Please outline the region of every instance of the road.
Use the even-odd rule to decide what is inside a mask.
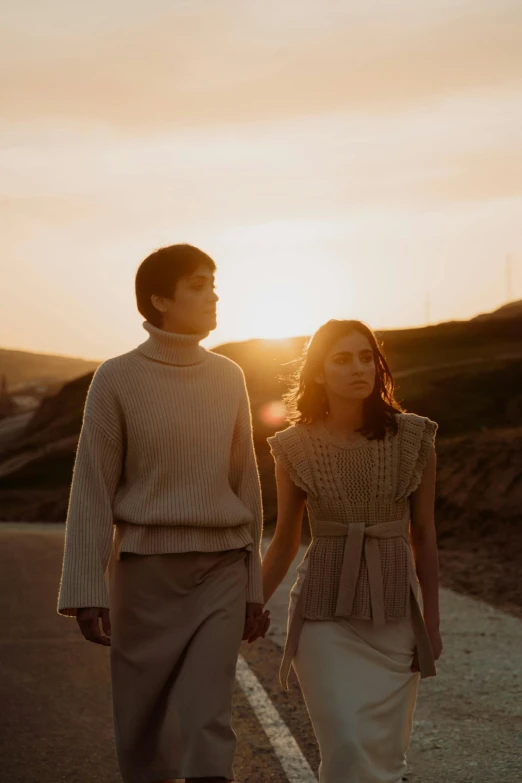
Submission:
[[[75,622],[57,616],[55,607],[64,536],[61,528],[0,525],[0,602],[3,632],[0,643],[0,782],[10,783],[116,783],[120,781],[113,749],[109,674],[107,650],[83,641]],[[522,779],[522,621],[470,598],[442,590],[442,609],[445,650],[437,678],[421,683],[407,782],[412,783],[519,783]],[[243,645],[235,696],[234,727],[238,735],[236,774],[241,783],[305,783],[306,769],[317,770],[318,758],[312,730],[295,679],[288,695],[279,689],[277,674],[286,619],[286,595],[294,576],[290,575],[271,603],[273,622],[268,638],[253,645]]]

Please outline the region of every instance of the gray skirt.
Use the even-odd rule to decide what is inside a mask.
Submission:
[[[112,638],[111,665],[115,737],[118,762],[124,783],[150,783],[166,778],[205,777],[217,776],[232,779],[236,737],[231,727],[232,698],[237,660],[244,628],[246,601],[246,551],[242,549],[213,553],[187,553],[144,556],[124,553],[113,565],[110,588]]]

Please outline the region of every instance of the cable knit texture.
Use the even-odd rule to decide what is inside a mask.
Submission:
[[[419,486],[426,463],[434,444],[437,424],[426,418],[408,413],[398,415],[398,434],[387,433],[383,440],[362,439],[351,443],[339,440],[330,435],[322,423],[294,425],[268,439],[275,458],[279,460],[295,484],[306,492],[308,512],[312,531],[317,522],[330,521],[347,525],[363,522],[366,526],[401,520],[409,511],[409,497]],[[308,578],[305,588],[303,615],[306,619],[327,619],[334,618],[346,538],[340,537],[321,537],[313,539],[307,554],[309,559]],[[401,537],[378,540],[382,572],[385,614],[386,619],[401,619],[410,616],[410,587],[409,554]],[[369,583],[366,562],[362,557],[352,611],[353,618],[370,619],[372,615]]]
[[[97,369],[88,392],[74,470],[67,519],[63,567],[57,611],[73,617],[79,607],[109,607],[105,575],[115,540],[114,553],[129,552],[146,555],[195,551],[210,552],[246,547],[249,551],[248,562],[247,601],[263,603],[260,558],[262,515],[260,484],[253,446],[251,416],[243,373],[239,366],[225,357],[207,351],[198,344],[205,335],[176,335],[144,323],[150,338],[130,352],[106,361]]]

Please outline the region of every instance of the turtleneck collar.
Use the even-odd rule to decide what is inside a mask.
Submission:
[[[208,352],[198,344],[203,339],[208,336],[208,333],[198,334],[175,334],[156,327],[146,320],[142,326],[149,334],[149,338],[143,343],[138,346],[138,350],[149,358],[163,363],[180,366],[187,366],[201,363],[207,358]]]

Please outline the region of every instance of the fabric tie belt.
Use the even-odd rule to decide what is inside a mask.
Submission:
[[[415,637],[419,668],[421,678],[435,675],[436,671],[432,648],[417,597],[417,578],[409,544],[409,514],[401,520],[368,526],[363,523],[342,524],[330,521],[320,521],[312,524],[312,534],[314,540],[319,537],[346,537],[335,612],[335,618],[349,618],[352,614],[357,583],[363,556],[367,567],[372,619],[373,624],[376,629],[382,628],[386,624],[383,580],[378,539],[401,538],[408,550],[408,563],[411,598],[411,618]],[[306,573],[289,626],[285,649],[280,671],[280,681],[283,687],[288,690],[288,676],[304,622],[303,609],[309,573]]]

